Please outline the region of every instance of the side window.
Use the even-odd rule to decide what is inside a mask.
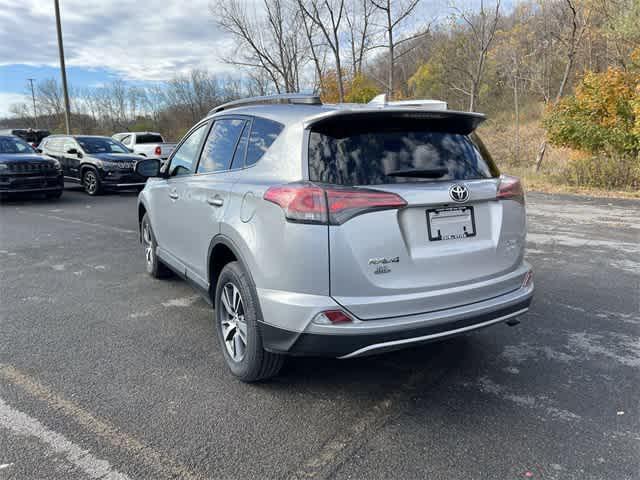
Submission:
[[[246,154],[249,136],[250,131],[251,127],[251,122],[247,121],[244,127],[236,148],[230,168],[241,168],[243,167]]]
[[[237,119],[221,119],[215,121],[203,150],[198,169],[198,173],[204,173],[215,172],[229,169],[231,164],[236,147],[246,122],[245,120]]]
[[[130,146],[130,144],[132,137],[131,135],[126,135],[120,139],[120,142],[126,145],[126,146]]]
[[[187,139],[181,144],[175,152],[172,158],[170,168],[171,175],[174,176],[187,175],[192,173],[202,140],[206,132],[208,123],[204,123],[191,133]]]
[[[260,118],[254,118],[249,139],[245,165],[248,166],[255,164],[264,154],[282,131],[283,127],[280,123]]]

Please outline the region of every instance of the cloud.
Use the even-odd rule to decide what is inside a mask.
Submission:
[[[230,47],[229,39],[216,25],[207,0],[191,0],[176,2],[161,0],[147,0],[143,3],[124,0],[101,1],[95,0],[65,0],[61,5],[62,28],[67,65],[81,67],[111,70],[127,80],[164,80],[193,68],[202,68],[214,71],[232,71],[231,67],[220,60]],[[51,0],[0,0],[0,61],[0,65],[22,64],[57,66],[58,58],[54,9]]]
[[[24,94],[5,92],[0,92],[0,118],[11,117],[12,115],[9,110],[12,105],[26,103],[24,104],[30,105],[27,103],[28,99]]]

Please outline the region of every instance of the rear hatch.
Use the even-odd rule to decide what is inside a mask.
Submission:
[[[357,317],[364,320],[417,314],[469,304],[498,296],[520,288],[523,277],[522,263],[526,226],[523,195],[502,195],[513,182],[505,182],[480,140],[472,133],[483,117],[477,115],[452,112],[392,112],[380,111],[330,117],[310,126],[309,141],[309,179],[316,184],[331,188],[385,192],[401,197],[407,205],[400,208],[363,209],[341,223],[329,225],[330,273],[330,291],[335,300]]]

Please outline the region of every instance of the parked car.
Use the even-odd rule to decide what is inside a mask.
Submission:
[[[46,138],[39,147],[42,152],[51,157],[55,158],[61,163],[65,181],[81,183],[86,193],[90,195],[97,195],[106,190],[141,187],[145,185],[146,178],[137,174],[134,169],[136,161],[141,160],[141,156],[131,153],[128,148],[119,142],[108,137],[77,135],[72,136],[60,135],[54,135]]]
[[[315,355],[350,358],[406,347],[501,323],[517,324],[516,318],[527,311],[534,291],[531,266],[523,259],[526,233],[525,198],[519,179],[502,175],[474,130],[486,118],[482,114],[446,110],[431,102],[379,102],[369,106],[322,105],[317,97],[286,95],[236,102],[218,107],[189,131],[161,170],[159,160],[142,160],[136,165],[139,174],[151,177],[139,196],[138,217],[147,270],[155,278],[172,271],[194,284],[215,307],[215,326],[225,359],[232,373],[243,381],[253,381],[277,374],[285,355]]]
[[[28,143],[33,147],[37,147],[44,138],[50,135],[50,131],[42,129],[23,128],[25,129],[6,129],[0,130],[0,135],[12,135],[17,136],[21,138]]]
[[[158,158],[166,160],[177,144],[165,142],[163,137],[159,133],[151,132],[125,132],[113,135],[112,138],[119,141],[136,153],[151,158]]]
[[[4,199],[15,193],[43,193],[50,198],[58,198],[62,195],[64,184],[61,166],[57,160],[49,158],[36,152],[29,144],[19,137],[11,135],[0,135],[0,198]]]

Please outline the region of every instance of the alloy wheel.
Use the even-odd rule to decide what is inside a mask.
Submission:
[[[237,286],[231,282],[224,285],[221,294],[221,301],[222,307],[218,315],[221,326],[222,334],[227,352],[234,362],[240,362],[245,356],[247,345],[247,325],[245,318],[243,299]]]
[[[92,171],[88,171],[85,175],[84,177],[85,181],[85,189],[86,189],[88,193],[93,194],[97,189],[97,178],[94,172]]]
[[[144,222],[142,230],[142,235],[145,253],[145,260],[148,266],[153,266],[153,246],[150,228],[147,222]]]

